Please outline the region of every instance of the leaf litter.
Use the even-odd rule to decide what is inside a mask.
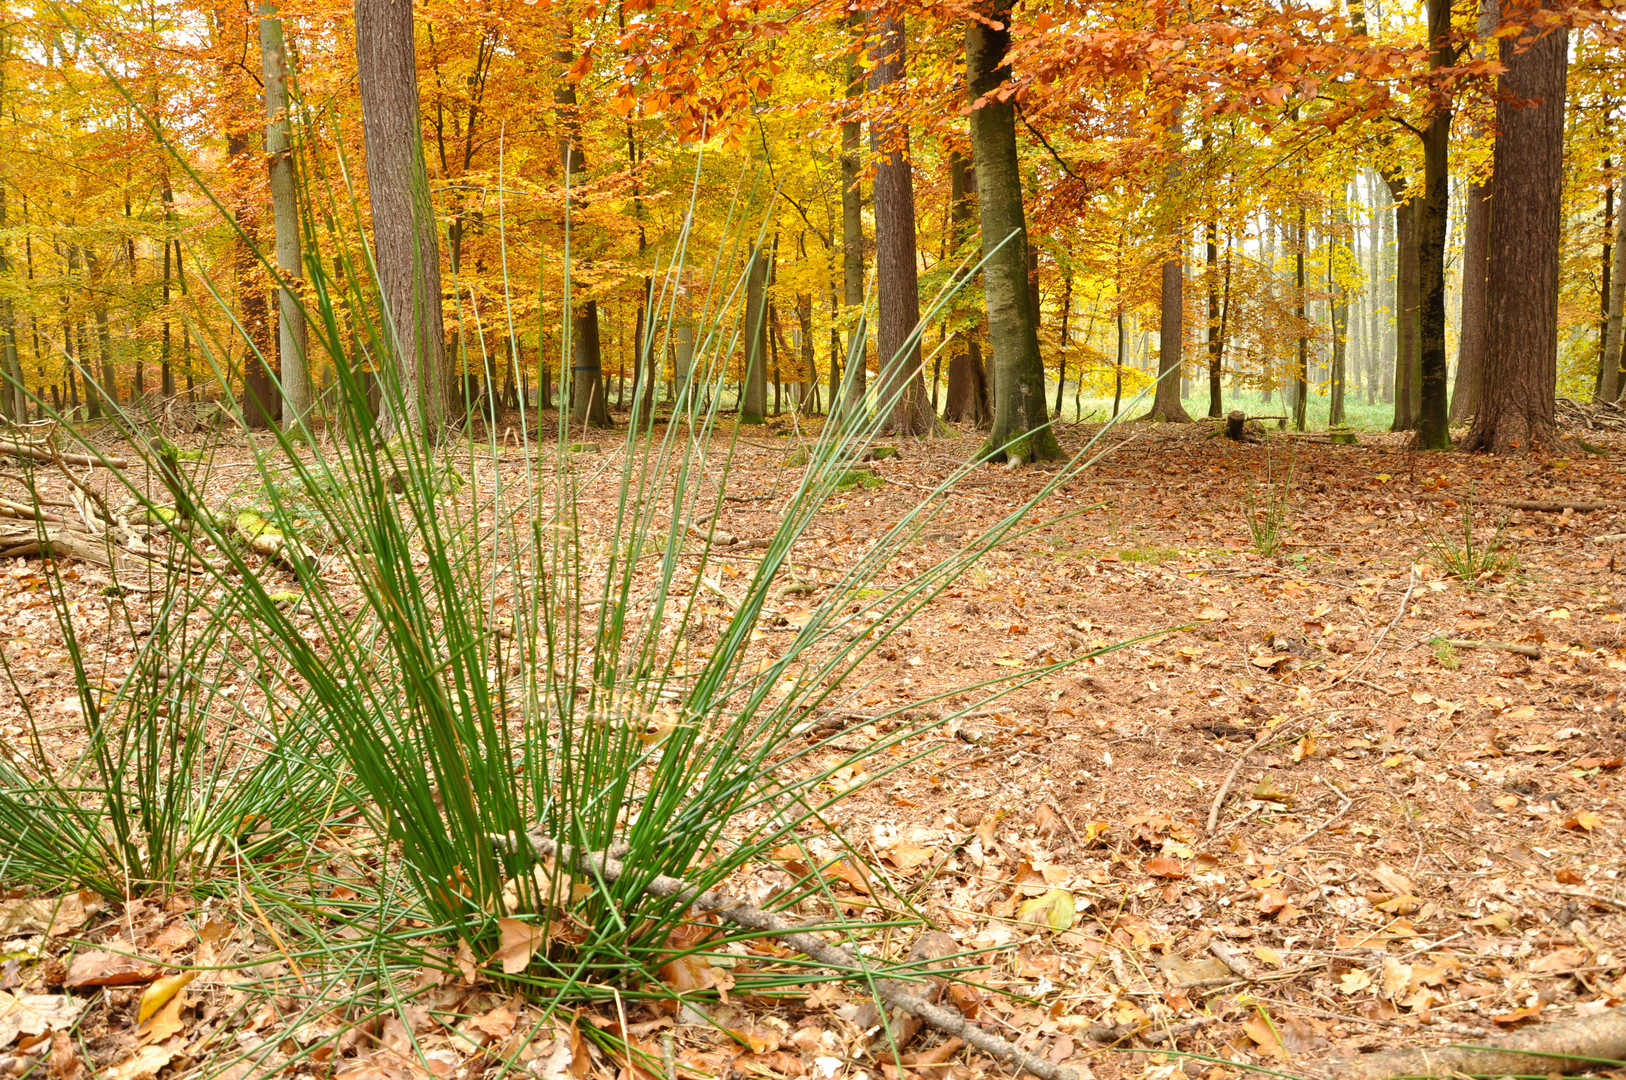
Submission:
[[[1139,637],[1131,648],[1081,661],[960,719],[926,756],[882,776],[846,776],[857,790],[825,818],[830,831],[774,856],[729,888],[757,900],[815,871],[838,911],[878,920],[905,901],[957,950],[942,995],[969,1017],[1012,1033],[1026,1048],[1095,1077],[1165,1075],[1172,1059],[1100,1053],[1103,1041],[1290,1069],[1364,1049],[1485,1038],[1532,1021],[1591,1014],[1626,1002],[1626,919],[1620,775],[1626,752],[1621,580],[1610,550],[1587,539],[1626,530],[1621,507],[1585,514],[1512,510],[1504,527],[1520,558],[1518,571],[1464,584],[1430,561],[1425,535],[1439,528],[1439,493],[1473,490],[1482,498],[1610,502],[1623,450],[1615,436],[1603,461],[1522,461],[1411,454],[1386,437],[1353,448],[1299,444],[1294,510],[1274,557],[1256,555],[1237,509],[1267,473],[1272,446],[1232,446],[1171,429],[1139,434],[1054,499],[1051,522],[991,553],[874,655],[817,755],[843,756],[911,711],[954,707],[951,689]],[[890,1048],[863,986],[810,979],[798,994],[744,1000],[728,993],[737,967],[778,961],[771,944],[680,940],[662,975],[684,1004],[637,995],[576,1013],[549,1009],[500,985],[548,941],[538,924],[514,921],[493,957],[454,956],[416,973],[407,1002],[381,1010],[341,973],[304,972],[253,906],[181,896],[111,905],[74,893],[0,898],[0,1052],[10,1072],[41,1063],[66,1080],[86,1066],[117,1080],[176,1075],[204,1061],[233,1079],[276,1072],[359,1080],[482,1075],[508,1062],[537,1077],[760,1076],[965,1078],[985,1074],[985,1062],[927,1029]],[[967,438],[913,446],[872,468],[877,482],[837,494],[796,552],[795,575],[752,645],[772,656],[774,622],[793,628],[816,590],[964,456]],[[37,562],[14,561],[0,607],[7,657],[32,703],[74,700]],[[787,479],[782,450],[743,446],[729,488],[754,500],[726,505],[712,526],[732,538],[756,535]],[[1045,471],[976,470],[945,524],[974,531],[1043,483]],[[134,651],[97,592],[106,582],[68,566],[69,601],[114,670]],[[337,913],[371,872],[334,841],[323,909]],[[903,958],[917,933],[905,927],[860,944],[871,954]],[[749,553],[714,552],[714,591],[753,567]],[[950,552],[955,535],[925,532],[900,569]],[[6,742],[24,746],[19,704],[0,705]],[[1436,648],[1449,639],[1517,644],[1526,650]],[[1239,1076],[1236,1066],[1189,1061],[1188,1075]],[[1204,824],[1230,774],[1214,832]]]

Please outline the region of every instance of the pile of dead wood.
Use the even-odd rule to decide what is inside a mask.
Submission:
[[[1585,403],[1566,398],[1558,398],[1556,402],[1556,418],[1562,426],[1569,428],[1583,428],[1594,430],[1626,431],[1626,408],[1617,402],[1598,401]]]

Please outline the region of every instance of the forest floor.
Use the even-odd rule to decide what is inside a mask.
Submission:
[[[1242,446],[1206,437],[1200,427],[1128,425],[1112,433],[1110,453],[1051,498],[1048,514],[1077,513],[988,554],[867,662],[846,731],[822,752],[836,756],[876,733],[864,719],[1021,669],[1141,636],[1139,644],[1082,660],[932,734],[932,753],[873,782],[836,809],[831,822],[981,968],[953,1000],[979,1022],[1047,1058],[1099,1077],[1237,1076],[1244,1065],[1294,1074],[1363,1050],[1486,1040],[1525,1024],[1599,1012],[1626,999],[1626,721],[1619,692],[1626,683],[1626,437],[1587,432],[1604,453],[1557,460],[1409,453],[1398,435],[1363,435],[1355,446],[1279,434]],[[661,1055],[664,1034],[680,1074],[959,1080],[1001,1070],[922,1032],[902,1068],[872,1045],[863,990],[822,983],[804,998],[707,1004],[711,1025],[628,1006],[620,1028]],[[521,1037],[539,1008],[478,982],[440,988],[439,1009],[413,1007],[288,1074],[359,1079],[484,1075],[506,1054],[535,1076],[554,1076],[542,1049]],[[273,967],[283,942],[254,935],[255,911],[231,905],[212,916],[251,929],[225,945],[185,899],[111,905],[49,935],[15,933],[5,917],[0,906],[0,997],[55,991],[76,951],[140,952],[163,965],[203,967],[260,952]],[[222,1030],[221,988],[198,983],[158,1040],[137,1032],[138,977],[100,993],[71,1047],[12,1032],[0,1007],[0,1075],[50,1061],[59,1080],[73,1080],[78,1056],[108,1080],[209,1073],[208,1062],[251,1036]],[[898,445],[902,456],[873,463],[879,486],[854,488],[825,506],[798,549],[833,573],[972,452],[976,434]],[[0,566],[0,641],[36,713],[74,694],[36,559]],[[767,535],[787,483],[788,426],[744,433],[729,491],[762,500],[727,504],[715,526],[741,538]],[[926,533],[911,558],[933,561],[1040,489],[1050,471],[985,466],[961,482],[945,532]],[[1483,540],[1500,524],[1518,567],[1468,584],[1449,574],[1426,538],[1458,531],[1471,498]],[[1281,547],[1267,558],[1254,551],[1246,514],[1274,506],[1291,466]],[[877,882],[840,863],[831,884],[860,913]],[[19,701],[0,695],[0,732],[15,746],[24,731]],[[596,1050],[579,1056],[576,1077],[629,1073]],[[70,599],[92,605],[101,577],[90,568],[69,584]],[[914,930],[878,936],[875,951],[901,957]],[[1064,427],[1063,445],[1080,447],[1095,428]],[[1434,645],[1438,638],[1518,648]],[[776,612],[795,625],[792,600]]]

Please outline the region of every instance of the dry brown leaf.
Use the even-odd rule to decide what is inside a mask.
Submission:
[[[429,1074],[415,1062],[389,1051],[382,1051],[341,1064],[334,1075],[334,1080],[427,1080]]]
[[[1491,1016],[1493,1022],[1503,1027],[1513,1026],[1536,1017],[1543,1010],[1545,1002],[1538,1000],[1536,1004],[1530,1007],[1503,1014]]]
[[[1261,1011],[1256,1011],[1254,1015],[1242,1025],[1243,1031],[1267,1057],[1285,1063],[1291,1061],[1291,1056],[1272,1024]]]
[[[64,995],[40,994],[14,995],[0,990],[0,1048],[6,1047],[19,1036],[39,1036],[51,1032],[67,1030],[72,1026],[85,1006],[85,1001]]]
[[[518,1015],[511,1006],[504,1004],[481,1016],[470,1019],[465,1026],[488,1037],[490,1042],[496,1042],[507,1038],[513,1031],[518,1021]]]
[[[104,1074],[105,1080],[144,1080],[154,1077],[170,1063],[179,1053],[179,1048],[161,1045],[150,1045],[143,1047],[132,1057],[114,1066]]]
[[[1144,868],[1147,873],[1154,877],[1169,879],[1182,879],[1188,876],[1186,869],[1179,860],[1162,855],[1149,858],[1144,864]]]
[[[1569,972],[1587,965],[1590,959],[1590,953],[1583,948],[1568,947],[1559,949],[1535,960],[1529,964],[1528,970],[1533,973],[1546,974]]]
[[[93,950],[75,955],[69,967],[64,984],[69,989],[82,989],[107,986],[127,986],[151,982],[162,974],[162,968],[145,958],[101,950]]]
[[[517,974],[523,972],[529,964],[531,958],[544,941],[546,930],[541,925],[512,918],[499,918],[498,923],[500,934],[500,942],[490,961],[499,963],[506,974]]]
[[[77,1054],[71,1036],[65,1031],[58,1031],[53,1036],[52,1049],[49,1061],[49,1071],[56,1080],[75,1080],[83,1070],[83,1064]]]
[[[1371,874],[1387,892],[1396,895],[1414,895],[1417,891],[1415,886],[1410,879],[1386,864],[1380,864]]]

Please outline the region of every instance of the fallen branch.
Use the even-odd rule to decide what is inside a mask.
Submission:
[[[130,463],[124,459],[73,453],[61,453],[48,446],[40,446],[0,438],[0,455],[4,455],[47,462],[59,461],[83,467],[99,466],[114,469],[128,468]]]
[[[1484,641],[1472,639],[1451,639],[1435,638],[1430,641],[1434,644],[1444,644],[1454,649],[1506,651],[1538,659],[1543,655],[1537,645],[1494,641]]]
[[[643,885],[645,891],[657,896],[674,898],[686,906],[713,913],[737,926],[768,934],[825,967],[848,973],[871,983],[884,1004],[911,1013],[945,1034],[958,1038],[997,1059],[1044,1080],[1080,1080],[1078,1073],[1036,1056],[970,1022],[959,1013],[930,1002],[907,989],[906,984],[890,979],[874,980],[873,973],[860,958],[847,949],[827,943],[818,936],[816,927],[791,922],[777,914],[754,907],[718,891],[701,891],[673,877],[658,874]],[[586,852],[535,834],[527,838],[538,855],[557,858],[572,866],[587,869],[609,881],[616,881],[628,871],[621,861],[599,853]]]
[[[1568,510],[1580,513],[1624,509],[1623,504],[1616,502],[1604,502],[1555,500],[1483,499],[1477,499],[1479,505],[1488,505],[1539,512],[1558,513]],[[1459,501],[1454,495],[1420,493],[1401,497],[1416,501],[1434,502]]]
[[[1390,1051],[1332,1062],[1327,1074],[1343,1080],[1388,1080],[1393,1077],[1463,1075],[1495,1076],[1526,1074],[1547,1075],[1596,1071],[1600,1066],[1626,1058],[1626,1008],[1617,1007],[1595,1015],[1528,1028],[1501,1039],[1481,1045],[1458,1045]]]
[[[9,558],[32,556],[69,557],[111,568],[112,564],[107,543],[89,535],[72,529],[65,525],[40,522],[32,527],[22,528],[11,526],[0,527],[0,557]]]
[[[1598,535],[1586,538],[1591,542],[1597,544],[1608,544],[1626,542],[1626,533],[1616,533]]]

